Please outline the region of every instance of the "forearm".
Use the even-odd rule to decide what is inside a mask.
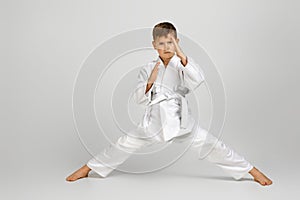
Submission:
[[[177,55],[181,60],[181,64],[185,67],[187,64],[187,56],[182,53],[183,54],[179,54]]]
[[[186,66],[181,66],[181,68],[183,72],[185,78],[184,79],[184,80],[189,86],[190,89],[196,88],[204,79],[204,74],[202,70],[201,70],[199,66],[192,58],[188,57],[187,59],[188,61]]]
[[[153,85],[153,82],[150,82],[148,81],[145,92],[145,94],[150,90]]]

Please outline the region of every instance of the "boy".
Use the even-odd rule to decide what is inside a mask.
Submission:
[[[176,29],[170,22],[163,22],[156,25],[153,29],[153,40],[152,45],[159,55],[157,60],[149,63],[142,68],[138,77],[138,86],[134,93],[134,98],[137,103],[147,105],[146,111],[139,130],[143,130],[141,137],[138,138],[127,135],[120,137],[116,143],[116,147],[110,146],[104,150],[94,158],[90,159],[87,164],[82,167],[66,178],[67,181],[74,181],[88,176],[88,173],[92,170],[98,173],[101,177],[105,177],[121,164],[129,157],[131,153],[147,145],[153,144],[156,142],[169,142],[176,141],[178,136],[189,137],[189,135],[196,134],[195,140],[193,141],[192,148],[196,148],[200,152],[201,148],[208,144],[216,144],[211,152],[205,159],[217,165],[237,180],[241,179],[245,174],[250,173],[254,178],[254,180],[264,186],[273,184],[271,180],[241,156],[228,147],[221,141],[216,138],[205,130],[198,126],[194,130],[195,120],[191,117],[185,96],[200,85],[204,80],[203,74],[193,59],[185,55],[179,47]],[[105,162],[106,166],[99,161]]]

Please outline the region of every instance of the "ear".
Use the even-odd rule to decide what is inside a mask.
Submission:
[[[152,41],[152,45],[155,50],[156,48],[155,41]]]
[[[179,38],[176,38],[176,42],[179,43]]]

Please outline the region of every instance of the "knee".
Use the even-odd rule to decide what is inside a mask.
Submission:
[[[143,140],[136,138],[125,135],[125,136],[120,137],[117,142],[117,146],[122,148],[126,150],[130,149],[131,150],[139,149],[140,148],[144,146],[145,144],[145,142]]]
[[[205,141],[207,137],[208,133],[208,131],[200,127],[199,126],[196,130],[195,135],[195,140],[198,141]]]

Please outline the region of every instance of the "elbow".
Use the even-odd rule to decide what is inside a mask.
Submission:
[[[133,95],[133,99],[135,103],[141,105],[145,105],[149,102],[149,98],[144,94],[144,89],[142,88],[140,88],[136,90]]]
[[[187,85],[190,90],[193,91],[198,88],[201,84],[202,82],[203,84],[204,80],[202,77],[198,77],[200,78],[190,79],[191,80],[187,81]]]

